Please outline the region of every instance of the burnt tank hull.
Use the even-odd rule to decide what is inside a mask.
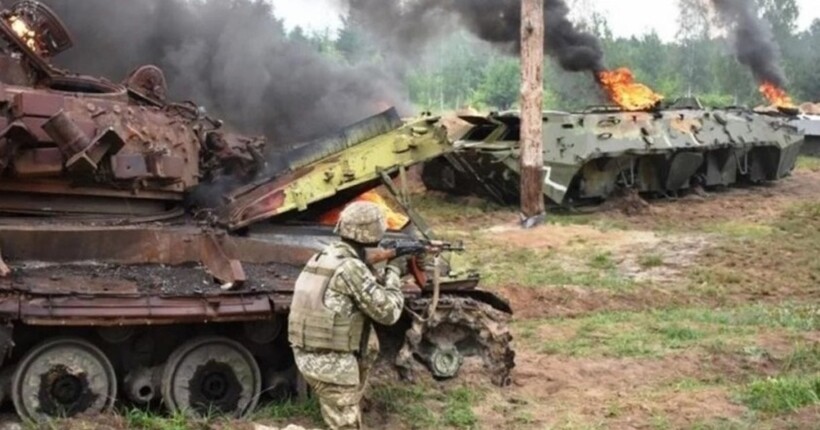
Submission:
[[[742,109],[711,110],[699,109],[672,109],[652,112],[595,111],[576,114],[564,113],[547,113],[544,117],[544,147],[545,177],[543,191],[546,199],[556,205],[568,206],[600,203],[619,190],[628,189],[650,196],[669,196],[697,187],[710,188],[731,186],[741,183],[756,184],[780,180],[792,172],[803,143],[803,136],[781,116],[756,114]],[[519,161],[518,134],[520,119],[515,113],[466,118],[473,126],[461,139],[455,152],[425,165],[423,178],[429,189],[458,193],[467,190],[488,196],[504,203],[518,202],[518,168]]]
[[[0,13],[0,37],[5,45],[0,55],[0,321],[0,402],[12,402],[20,417],[33,421],[109,412],[119,400],[139,406],[163,404],[172,412],[200,416],[219,414],[241,417],[251,413],[261,398],[283,399],[302,391],[284,328],[296,279],[306,260],[334,238],[333,227],[321,224],[322,213],[345,205],[364,192],[384,184],[411,221],[391,235],[431,238],[432,232],[402,199],[392,179],[414,165],[452,150],[438,119],[424,118],[404,124],[392,109],[325,139],[270,152],[264,138],[229,133],[195,104],[169,102],[162,71],[150,65],[135,70],[122,84],[71,74],[53,67],[48,58],[71,46],[70,35],[50,9],[34,1],[23,1]],[[386,341],[385,360],[404,373],[425,369],[442,378],[455,377],[464,359],[479,359],[495,382],[506,385],[513,362],[507,321],[512,311],[504,300],[477,289],[479,278],[473,273],[456,278],[444,273],[441,285],[434,285],[421,275],[406,279],[408,310],[397,327],[379,330]],[[444,321],[461,326],[470,350],[455,349],[434,331]],[[438,356],[459,366],[437,366]],[[437,287],[442,299],[430,306]]]

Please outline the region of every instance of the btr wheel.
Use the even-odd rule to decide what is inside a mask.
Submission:
[[[173,352],[165,366],[162,379],[162,393],[165,404],[173,412],[182,413],[194,417],[206,417],[215,414],[231,416],[241,418],[252,412],[256,406],[261,393],[261,372],[252,354],[241,344],[226,338],[218,337],[204,337],[187,342]]]
[[[117,385],[115,371],[105,354],[92,344],[81,339],[71,338],[57,338],[46,342],[28,352],[20,362],[14,374],[12,385],[12,399],[18,415],[23,419],[35,421],[43,421],[55,417],[71,417],[79,415],[92,415],[107,412],[113,408],[117,393]]]

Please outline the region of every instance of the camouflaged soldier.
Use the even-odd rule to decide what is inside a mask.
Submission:
[[[361,429],[360,401],[367,381],[368,372],[378,355],[378,340],[370,328],[373,321],[385,325],[393,325],[399,320],[403,308],[404,298],[400,288],[400,277],[406,264],[399,260],[390,261],[381,277],[377,277],[373,269],[364,260],[364,248],[379,244],[386,230],[386,220],[381,208],[372,203],[359,202],[349,205],[342,213],[336,230],[343,240],[328,246],[310,260],[297,280],[289,320],[288,334],[298,368],[319,399],[324,420],[331,429]]]

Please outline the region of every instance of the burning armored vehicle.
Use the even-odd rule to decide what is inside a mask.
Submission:
[[[122,84],[77,75],[55,68],[48,60],[73,45],[68,32],[51,10],[36,1],[21,1],[0,13],[0,247],[3,259],[0,263],[0,401],[11,401],[21,417],[34,420],[109,411],[118,399],[138,405],[162,403],[172,411],[194,415],[217,413],[241,417],[252,411],[264,393],[288,395],[300,387],[284,332],[294,282],[305,260],[332,238],[332,211],[384,183],[410,220],[396,213],[392,238],[431,239],[433,235],[407,204],[400,187],[391,181],[409,166],[452,150],[442,126],[432,117],[404,124],[392,110],[342,130],[338,135],[280,152],[272,159],[262,156],[265,140],[229,133],[194,104],[169,102],[163,71],[149,65],[138,69]],[[428,259],[418,257],[406,282],[422,289],[408,287],[407,313],[398,327],[378,330],[388,358],[405,371],[424,366],[440,379],[455,376],[464,360],[479,360],[496,383],[507,384],[513,359],[507,325],[510,309],[504,300],[477,288],[478,276],[431,271]]]
[[[619,190],[635,190],[646,195],[671,196],[696,186],[705,188],[726,187],[741,183],[757,184],[781,179],[792,173],[804,139],[785,114],[758,114],[742,108],[705,109],[695,100],[682,100],[663,109],[655,107],[638,110],[626,110],[614,107],[593,108],[580,113],[548,112],[543,115],[545,175],[543,194],[555,205],[570,206],[600,203]],[[456,151],[425,164],[423,178],[427,188],[453,193],[479,193],[503,203],[517,202],[519,198],[519,140],[520,118],[514,111],[481,117],[468,115],[461,118],[470,124],[456,144]]]

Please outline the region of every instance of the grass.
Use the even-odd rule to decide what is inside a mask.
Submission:
[[[808,332],[820,329],[820,315],[816,306],[781,305],[777,306],[754,305],[727,309],[683,308],[642,312],[607,312],[577,319],[552,319],[520,324],[521,341],[535,346],[541,353],[574,356],[645,357],[659,357],[669,353],[695,347],[710,347],[719,349],[748,345],[760,332]],[[556,329],[550,332],[565,333],[561,337],[543,340],[538,337],[538,326],[547,324]],[[802,352],[793,359],[794,366],[807,364],[820,353],[813,349]]]
[[[795,411],[803,407],[820,403],[820,374],[812,376],[805,375],[795,376],[783,376],[757,380],[748,384],[741,397],[743,401],[750,409],[768,414],[781,414]]]
[[[500,248],[498,244],[480,241],[470,246],[465,256],[467,265],[480,268],[486,285],[505,285],[513,284],[526,287],[574,286],[600,289],[623,290],[633,288],[634,281],[619,274],[610,253],[597,253],[585,261],[568,254],[549,250],[518,248]]]
[[[454,390],[448,393],[443,416],[445,424],[456,428],[466,429],[470,429],[476,426],[478,420],[471,406],[481,397],[471,390],[463,387]]]
[[[733,220],[714,224],[709,224],[702,229],[708,233],[719,234],[727,238],[743,240],[759,240],[764,239],[772,235],[776,231],[772,226],[742,221]]]
[[[279,422],[287,422],[296,419],[306,419],[315,424],[323,424],[318,398],[312,397],[306,401],[289,401],[281,403],[274,403],[266,405],[258,410],[254,415],[255,419],[264,420],[271,420]]]
[[[781,369],[785,372],[789,372],[808,373],[812,372],[816,373],[820,372],[820,343],[815,343],[808,345],[800,342],[791,353],[784,361]]]
[[[465,387],[444,388],[431,386],[423,384],[413,385],[386,384],[373,387],[372,396],[376,410],[398,417],[402,424],[409,428],[418,429],[441,428],[469,429],[476,428],[478,422],[478,418],[473,410],[476,403],[483,399],[483,394],[479,391]]]
[[[781,415],[793,412],[805,407],[813,405],[820,405],[820,344],[816,343],[811,344],[797,343],[791,353],[780,363],[778,376],[763,378],[756,378],[740,389],[740,398],[745,405],[751,409],[769,415]]]
[[[150,412],[137,409],[130,409],[123,415],[128,428],[147,430],[185,430],[193,428],[198,425],[203,427],[203,424],[195,423],[183,414],[179,414],[169,417],[163,417]]]
[[[571,226],[575,225],[582,226],[589,226],[602,231],[625,230],[629,228],[629,224],[623,221],[609,217],[604,216],[601,214],[550,214],[547,219],[548,225],[563,226]]]
[[[693,429],[739,429],[766,428],[772,419],[790,420],[794,411],[820,404],[820,344],[806,342],[806,333],[820,331],[820,307],[813,298],[820,276],[820,202],[813,200],[784,207],[782,201],[761,214],[750,208],[750,216],[694,219],[682,223],[661,218],[649,225],[655,233],[668,233],[673,236],[692,232],[709,235],[710,245],[681,276],[663,289],[671,294],[683,294],[688,307],[618,312],[590,311],[580,317],[516,321],[514,327],[519,349],[545,354],[593,359],[598,357],[639,358],[648,362],[685,351],[683,356],[705,361],[703,371],[648,385],[641,394],[630,393],[616,401],[604,402],[605,418],[620,422],[635,414],[629,408],[632,399],[647,397],[648,415],[641,424],[649,428],[678,428],[677,414],[654,408],[652,394],[665,393],[657,399],[669,398],[668,392],[717,392],[747,408],[747,413],[727,412],[725,418],[707,417],[686,423]],[[577,240],[559,250],[531,249],[490,240],[481,230],[471,231],[466,226],[456,226],[469,236],[470,250],[464,257],[474,266],[481,267],[486,285],[511,284],[535,288],[566,286],[636,292],[649,286],[626,279],[618,273],[620,254],[602,251],[599,244]],[[507,422],[515,421],[524,429],[531,422],[562,428],[608,428],[607,423],[568,407],[565,415],[550,421],[534,405],[508,411]],[[602,229],[647,229],[647,225],[630,225],[629,219],[610,222],[600,214],[551,217],[549,222],[555,226],[584,225]],[[644,270],[676,264],[675,257],[647,249],[636,255],[637,264]],[[820,170],[820,159],[800,159],[798,169]],[[768,346],[771,338],[781,338],[777,345]],[[469,419],[459,423],[469,429]],[[439,401],[442,413],[445,401]]]
[[[616,269],[616,264],[614,263],[612,253],[608,251],[600,252],[593,254],[588,263],[590,268],[595,269],[602,271],[610,271]]]
[[[658,254],[654,253],[645,253],[638,258],[638,263],[641,268],[645,270],[651,269],[664,266],[665,262],[664,257]]]
[[[373,408],[383,417],[390,416],[396,417],[407,428],[419,429],[438,428],[469,429],[477,428],[478,418],[473,409],[474,405],[484,398],[482,391],[465,387],[444,388],[421,384],[417,385],[403,384],[384,384],[374,386],[370,393]],[[145,430],[180,430],[222,428],[232,428],[231,423],[226,421],[222,424],[218,419],[210,420],[193,420],[181,414],[168,417],[138,409],[132,409],[121,412],[121,417],[126,428]],[[309,425],[319,426],[323,423],[317,398],[312,398],[305,402],[290,402],[265,405],[254,413],[252,421],[285,424],[297,422],[309,422]],[[57,422],[49,428],[63,428]],[[73,423],[71,428],[78,428]]]
[[[720,418],[715,420],[697,422],[692,425],[691,430],[751,430],[753,429],[758,430],[762,428],[756,423],[749,423],[737,420],[738,419]]]
[[[123,429],[121,428],[144,430],[210,430],[236,428],[236,422],[228,418],[215,415],[211,417],[198,419],[188,417],[180,413],[169,416],[153,411],[134,408],[132,409],[121,409],[115,414],[96,416],[92,419],[80,417],[80,418],[54,420],[42,423],[27,422],[22,425],[23,429],[38,430],[78,430]]]
[[[602,315],[598,317],[585,318],[575,326],[569,338],[546,341],[539,350],[543,353],[579,356],[636,357],[658,357],[674,350],[679,350],[693,345],[706,336],[704,331],[678,323],[651,323],[640,316],[629,317],[625,319],[616,318],[612,315]]]
[[[485,199],[459,197],[438,193],[412,194],[412,207],[418,212],[432,225],[450,225],[461,221],[463,227],[467,227],[466,223],[471,227],[483,224],[492,223],[497,217],[512,214],[511,209],[491,202]]]
[[[233,424],[224,418],[215,417],[211,419],[193,419],[181,414],[167,416],[140,409],[130,409],[124,411],[120,414],[126,428],[145,430],[180,430],[201,429],[206,430],[216,428],[233,428]],[[314,425],[322,425],[323,421],[317,398],[312,398],[305,402],[298,402],[272,403],[264,405],[254,412],[252,420],[256,421],[281,423],[308,422]]]
[[[509,246],[492,239],[482,229],[498,223],[500,219],[515,219],[515,210],[479,200],[477,204],[471,198],[468,205],[463,197],[452,197],[435,193],[414,196],[415,207],[433,225],[444,226],[436,232],[446,238],[465,241],[467,252],[453,256],[453,267],[462,268],[473,267],[480,268],[484,285],[517,285],[527,287],[571,286],[621,291],[635,287],[631,279],[620,274],[612,252],[588,250],[596,244],[573,241],[571,252],[537,248],[523,248],[515,245]],[[567,215],[552,214],[547,221],[554,226],[579,225],[590,226],[602,231],[625,229],[625,224],[599,214]]]
[[[426,405],[426,401],[434,397],[427,388],[419,385],[391,385],[382,385],[374,387],[371,396],[376,403],[375,408],[383,410],[390,415],[398,415],[399,419],[411,428],[417,429],[434,428],[438,422],[438,418]]]
[[[820,171],[820,157],[812,157],[802,156],[798,158],[796,168],[797,170],[818,171]]]
[[[739,294],[747,296],[771,296],[774,290],[779,295],[801,297],[814,291],[820,279],[820,259],[816,258],[820,251],[820,203],[804,202],[788,207],[776,218],[763,225],[758,225],[734,221],[704,228],[719,233],[723,240],[702,255],[698,264],[686,273],[690,283],[689,292],[720,302]]]
[[[469,204],[464,204],[465,198],[435,194],[414,195],[414,206],[432,225],[445,226],[437,232],[445,238],[464,240],[468,252],[453,257],[453,267],[480,267],[485,285],[512,284],[533,287],[560,286],[574,286],[620,290],[633,287],[631,280],[619,275],[611,253],[598,251],[589,257],[586,253],[587,244],[579,243],[583,255],[572,255],[544,249],[513,247],[506,247],[488,238],[480,229],[498,223],[500,218],[513,218],[514,213],[511,209],[481,200],[470,199]],[[588,225],[603,231],[624,228],[622,224],[597,214],[589,215],[552,215],[548,222],[553,225]]]

